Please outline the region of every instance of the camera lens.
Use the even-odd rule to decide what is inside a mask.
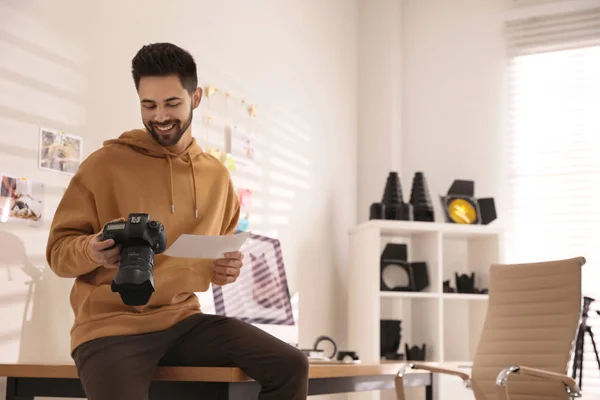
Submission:
[[[124,303],[128,305],[142,305],[147,304],[154,290],[153,268],[154,264],[154,258],[153,251],[149,245],[145,244],[126,247],[122,250],[120,263],[120,267],[113,281],[111,290],[114,292],[119,292]]]

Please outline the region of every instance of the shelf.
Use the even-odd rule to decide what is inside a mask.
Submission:
[[[443,284],[447,280],[455,290],[457,277],[464,275],[474,278],[473,284],[479,289],[489,288],[489,267],[493,264],[502,262],[503,234],[501,225],[496,221],[489,225],[461,225],[452,223],[378,220],[371,220],[351,228],[349,236],[348,301],[348,346],[359,353],[363,362],[378,362],[381,358],[381,343],[380,320],[401,321],[401,339],[398,351],[403,353],[405,344],[421,346],[426,343],[426,362],[451,363],[462,366],[467,365],[473,360],[487,313],[488,294],[454,293],[443,293]],[[406,244],[408,257],[399,261],[428,263],[429,286],[418,292],[381,290],[381,255],[388,244]],[[407,279],[399,273],[394,278],[398,285],[406,285]],[[384,399],[378,393],[367,396],[370,400]]]
[[[437,222],[399,221],[395,220],[370,220],[370,221],[362,223],[350,229],[350,234],[356,233],[368,229],[379,229],[382,235],[419,236],[423,234],[441,232],[445,237],[460,238],[466,238],[484,236],[495,236],[501,232],[501,227],[495,224],[487,225],[468,225]]]
[[[386,291],[380,291],[380,296],[383,298],[390,298],[421,299],[425,298],[428,299],[434,299],[440,297],[440,293],[422,292],[408,292]]]
[[[400,321],[401,337],[399,352],[405,353],[405,345],[422,347],[424,343],[426,346],[426,361],[439,361],[442,357],[441,351],[443,344],[438,333],[442,327],[441,320],[437,317],[442,311],[441,303],[437,300],[440,298],[433,295],[429,297],[413,298],[408,301],[396,301],[397,298],[381,298],[379,302],[379,307],[378,320],[387,320]],[[377,336],[380,337],[381,332],[378,331]],[[379,337],[377,343],[379,346]]]
[[[446,300],[466,300],[471,301],[469,300],[480,301],[487,301],[488,299],[488,295],[486,294],[478,294],[458,293],[444,293],[442,297]]]
[[[445,300],[456,300],[479,301],[488,301],[488,294],[451,293],[422,292],[407,292],[385,291],[380,291],[380,296],[383,298],[390,298],[413,299],[433,299],[442,298]]]

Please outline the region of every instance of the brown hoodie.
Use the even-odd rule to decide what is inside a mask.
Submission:
[[[76,277],[70,298],[75,317],[71,333],[71,350],[86,341],[105,336],[135,334],[165,329],[186,317],[200,311],[199,301],[193,292],[206,292],[212,280],[211,260],[181,259],[156,254],[154,272],[155,290],[148,304],[141,306],[128,306],[123,303],[118,293],[111,292],[110,285],[117,270],[96,265],[87,254],[88,243],[107,222],[120,217],[126,218],[131,213],[147,213],[165,226],[168,247],[182,234],[226,235],[233,233],[238,221],[240,206],[227,169],[221,162],[201,149],[194,140],[187,150],[179,155],[172,153],[156,142],[146,130],[134,130],[124,133],[117,139],[105,141],[104,146],[90,155],[72,178],[53,218],[46,251],[47,260],[51,268],[59,277]]]

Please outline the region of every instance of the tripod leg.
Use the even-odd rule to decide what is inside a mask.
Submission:
[[[600,358],[597,349],[592,328],[588,326],[586,330],[588,331],[588,333],[590,336],[594,351],[598,365],[598,366],[600,370]]]
[[[579,387],[581,390],[582,386],[583,366],[584,352],[584,340],[582,339],[580,358],[579,373]]]
[[[572,378],[576,380],[579,376],[579,385],[581,389],[581,380],[583,364],[583,347],[585,328],[580,324],[577,334],[573,364],[572,371]]]

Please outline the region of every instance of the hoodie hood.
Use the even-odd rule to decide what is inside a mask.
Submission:
[[[195,217],[198,218],[197,181],[194,166],[194,159],[204,153],[194,137],[186,150],[179,154],[171,152],[171,151],[158,143],[146,129],[136,129],[134,130],[126,131],[117,138],[104,141],[103,146],[114,145],[126,145],[141,153],[150,157],[164,158],[169,171],[169,185],[171,205],[171,213],[175,214],[175,204],[173,184],[174,184],[172,163],[172,159],[176,158],[180,158],[189,165],[192,177],[195,211]]]
[[[158,143],[146,129],[136,129],[134,130],[126,131],[117,138],[104,141],[104,146],[115,144],[128,145],[132,147],[137,151],[144,153],[149,156],[156,157],[160,157],[164,158],[168,156],[172,158],[181,157],[188,157],[195,158],[204,152],[202,150],[193,137],[192,142],[189,147],[180,154],[174,153]]]

